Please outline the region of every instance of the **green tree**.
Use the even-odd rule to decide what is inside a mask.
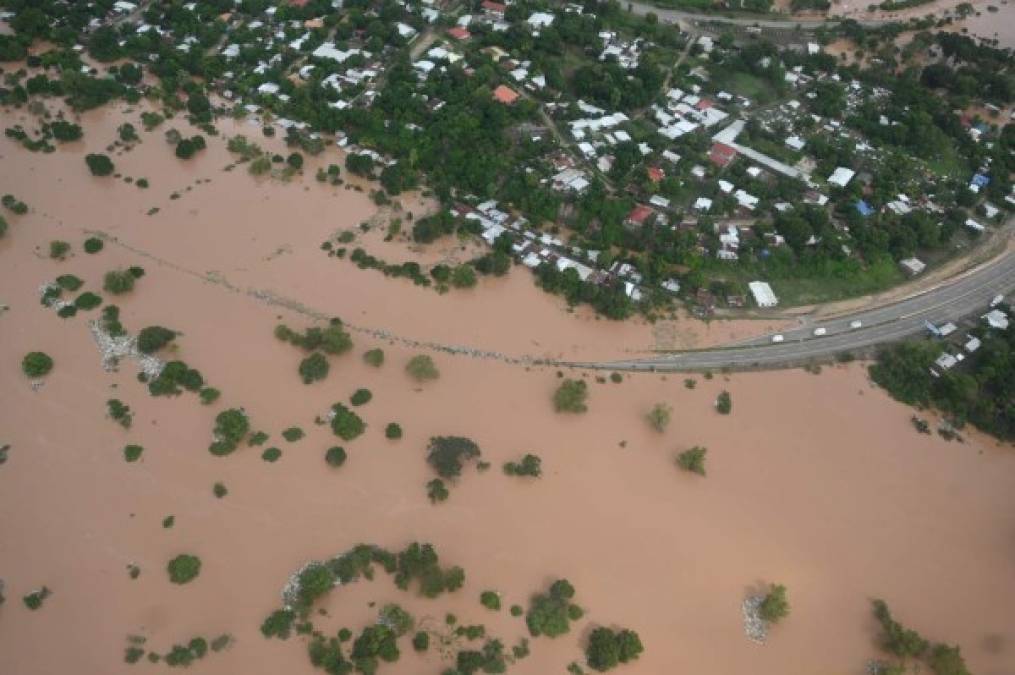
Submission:
[[[665,431],[671,420],[672,408],[668,405],[664,403],[658,403],[647,413],[647,420],[653,429],[661,433]]]
[[[111,270],[104,275],[104,279],[103,288],[108,292],[115,295],[123,294],[133,290],[135,281],[134,275],[128,270]]]
[[[705,475],[705,461],[707,449],[701,446],[695,446],[678,454],[677,459],[678,466],[683,469],[703,476]]]
[[[434,380],[439,377],[439,372],[430,356],[426,355],[418,355],[411,358],[406,366],[406,370],[411,377],[420,382]]]
[[[477,458],[481,455],[480,447],[473,441],[467,438],[455,436],[431,437],[428,447],[427,461],[435,470],[441,478],[450,479],[458,477],[465,461]]]
[[[167,569],[171,582],[175,584],[184,584],[190,582],[199,575],[201,567],[201,562],[199,558],[195,556],[187,554],[180,554],[168,562]]]
[[[160,326],[156,325],[145,327],[139,332],[137,341],[138,349],[145,354],[150,354],[158,351],[167,345],[179,335],[173,330]]]
[[[22,371],[29,377],[35,378],[44,376],[52,370],[54,363],[52,358],[43,352],[29,352],[22,360]]]
[[[777,623],[787,616],[788,616],[790,608],[787,598],[787,592],[785,586],[778,584],[771,586],[769,591],[765,596],[759,608],[759,614],[762,619],[770,623]]]
[[[717,397],[715,405],[717,412],[724,415],[730,414],[732,407],[732,402],[731,395],[726,391],[722,391]]]
[[[309,384],[326,378],[330,368],[327,358],[321,352],[313,352],[311,355],[301,360],[298,369],[299,374],[304,384]]]
[[[384,361],[384,353],[382,349],[378,348],[374,348],[364,353],[363,358],[366,363],[374,367],[380,367]]]
[[[88,167],[92,175],[102,177],[110,175],[114,172],[114,164],[106,154],[93,154],[86,155],[85,160]]]

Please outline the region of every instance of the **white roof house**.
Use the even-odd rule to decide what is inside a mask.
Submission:
[[[965,222],[965,226],[971,230],[981,233],[985,231],[985,227],[983,225],[972,219],[967,219]]]
[[[767,282],[757,281],[751,281],[748,285],[757,305],[763,308],[768,308],[777,306],[778,300],[771,287]]]
[[[712,200],[706,197],[698,197],[694,204],[694,209],[700,211],[709,211],[712,206]]]
[[[1007,315],[1000,309],[993,309],[982,317],[992,329],[1005,330],[1009,327],[1009,320]]]
[[[258,93],[263,94],[272,95],[277,94],[280,90],[279,84],[267,82],[260,85],[257,89]]]
[[[828,183],[841,187],[845,187],[852,179],[855,175],[854,171],[845,167],[837,167],[828,179]]]
[[[535,12],[527,19],[527,23],[534,28],[549,27],[553,23],[555,18],[553,14],[542,12]]]
[[[916,276],[923,272],[927,265],[917,258],[911,257],[900,261],[899,264],[902,269],[911,276]]]

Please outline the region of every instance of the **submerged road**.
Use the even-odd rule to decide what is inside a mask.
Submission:
[[[631,12],[639,16],[654,13],[662,23],[677,23],[684,24],[713,22],[748,27],[754,26],[773,29],[792,29],[798,26],[804,29],[814,29],[823,25],[835,25],[841,22],[841,17],[796,17],[789,15],[743,16],[701,13],[661,7],[647,2],[628,2]],[[893,22],[889,19],[861,19],[856,22],[864,27],[877,27]]]
[[[594,363],[570,363],[566,365],[589,368],[637,371],[688,371],[725,368],[738,369],[793,366],[812,359],[821,360],[914,336],[926,331],[925,322],[939,324],[985,313],[993,296],[1015,292],[1015,252],[1010,251],[1002,256],[953,278],[934,288],[911,296],[893,304],[809,324],[783,332],[783,342],[772,343],[772,333],[730,346],[704,350],[679,352],[639,359]],[[824,328],[826,332],[823,336],[814,336],[815,328]],[[861,326],[853,327],[858,320]]]

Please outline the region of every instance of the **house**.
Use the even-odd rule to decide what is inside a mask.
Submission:
[[[461,41],[468,40],[471,36],[470,32],[465,28],[460,26],[456,26],[449,29],[446,33],[453,39]]]
[[[647,168],[647,174],[650,181],[654,183],[658,183],[662,181],[665,177],[665,172],[659,167],[653,166]]]
[[[863,217],[868,217],[874,214],[876,211],[873,207],[864,200],[858,199],[855,203],[855,207],[858,213]]]
[[[802,151],[806,144],[804,140],[799,137],[794,135],[786,138],[784,142],[787,146],[796,151]]]
[[[532,29],[536,29],[548,27],[553,23],[555,18],[553,14],[542,12],[534,12],[527,20],[527,22]]]
[[[493,92],[494,99],[500,103],[507,105],[513,105],[520,96],[515,91],[505,85],[499,85]]]
[[[709,154],[709,158],[712,163],[722,168],[726,167],[737,157],[737,151],[732,147],[723,143],[714,143]]]
[[[982,317],[987,323],[990,328],[1001,330],[1007,330],[1009,323],[1009,318],[1001,309],[993,309]]]
[[[967,336],[968,338],[967,342],[964,344],[964,348],[967,352],[972,353],[978,350],[982,343],[977,337],[973,336]]]
[[[975,232],[980,233],[985,232],[985,227],[976,221],[972,219],[967,219],[964,223],[966,227]]]
[[[713,203],[712,200],[706,197],[698,197],[694,203],[693,208],[698,211],[708,212],[711,208]]]
[[[489,0],[484,0],[481,4],[481,8],[486,12],[502,18],[505,14],[507,5]]]
[[[845,167],[837,167],[829,178],[827,182],[838,187],[845,187],[852,179],[855,175],[854,171]]]
[[[751,292],[757,305],[762,308],[769,308],[777,306],[778,300],[771,287],[767,282],[757,281],[751,281],[748,286]]]
[[[640,226],[644,225],[647,220],[655,213],[648,205],[640,204],[634,207],[627,217],[625,221],[628,225]]]
[[[900,261],[899,264],[903,271],[910,276],[914,277],[922,273],[926,269],[926,264],[921,261],[918,258],[912,257]]]

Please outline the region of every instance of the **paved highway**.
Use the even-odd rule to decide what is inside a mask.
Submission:
[[[925,321],[939,324],[986,312],[991,299],[999,294],[1009,294],[1015,291],[1015,252],[1009,252],[1001,257],[964,273],[937,287],[909,297],[891,305],[846,315],[830,320],[803,325],[799,328],[783,332],[784,342],[773,343],[771,334],[728,346],[713,349],[681,352],[639,359],[600,363],[572,363],[567,365],[614,370],[629,370],[686,371],[728,368],[735,369],[790,366],[811,359],[827,359],[841,353],[855,351],[917,335],[926,330]],[[819,327],[825,329],[826,335],[816,337],[812,332]],[[856,321],[862,322],[858,329],[850,326]]]
[[[765,28],[792,29],[798,25],[806,29],[813,29],[823,25],[834,25],[841,21],[837,18],[811,17],[795,17],[787,15],[782,18],[769,17],[744,16],[697,13],[674,9],[658,7],[650,3],[640,2],[628,2],[632,12],[639,15],[655,13],[661,22],[682,24],[710,22],[724,23],[747,27],[756,26]],[[877,27],[891,22],[885,19],[864,19],[856,22],[866,27]]]

